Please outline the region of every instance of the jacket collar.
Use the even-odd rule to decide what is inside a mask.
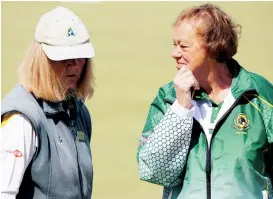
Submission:
[[[73,97],[63,101],[57,102],[52,102],[44,100],[39,100],[40,102],[41,108],[42,108],[46,115],[53,115],[61,113],[67,113],[67,110],[71,110],[78,114],[78,113],[80,109],[83,104],[83,101],[81,100],[77,100],[77,99]]]

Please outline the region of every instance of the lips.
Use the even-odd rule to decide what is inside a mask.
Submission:
[[[78,79],[77,75],[66,75],[66,78],[73,81],[77,81]]]
[[[78,76],[75,75],[65,75],[68,77],[73,77],[71,78],[76,77]]]

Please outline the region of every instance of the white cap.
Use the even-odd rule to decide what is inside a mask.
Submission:
[[[94,57],[94,49],[92,45],[89,40],[90,37],[87,30],[85,26],[79,18],[72,12],[68,9],[63,7],[58,7],[53,10],[43,15],[40,19],[36,27],[35,34],[35,40],[42,44],[42,48],[49,59],[56,61],[64,60],[68,59],[85,58],[90,58]]]

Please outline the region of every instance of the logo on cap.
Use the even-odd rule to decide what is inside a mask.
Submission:
[[[76,34],[74,30],[70,27],[68,27],[67,32],[67,37],[74,36],[76,36]]]

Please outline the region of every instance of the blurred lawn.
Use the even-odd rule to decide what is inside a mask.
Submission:
[[[35,26],[42,14],[60,5],[70,8],[80,17],[87,27],[91,36],[91,41],[95,47],[96,53],[95,60],[96,89],[94,97],[86,103],[92,115],[93,125],[92,147],[94,170],[94,180],[93,199],[151,199],[161,198],[162,187],[139,181],[136,157],[137,144],[147,115],[149,106],[160,86],[172,80],[176,72],[174,61],[170,57],[172,46],[172,30],[171,26],[181,10],[190,6],[200,4],[200,2],[104,2],[100,3],[42,2],[2,2],[2,64],[2,87],[1,98],[17,83],[17,67],[22,59],[26,49],[33,38]],[[273,83],[273,55],[273,2],[215,2],[232,16],[234,20],[242,25],[242,36],[239,42],[239,50],[235,58],[247,69],[263,75]]]

